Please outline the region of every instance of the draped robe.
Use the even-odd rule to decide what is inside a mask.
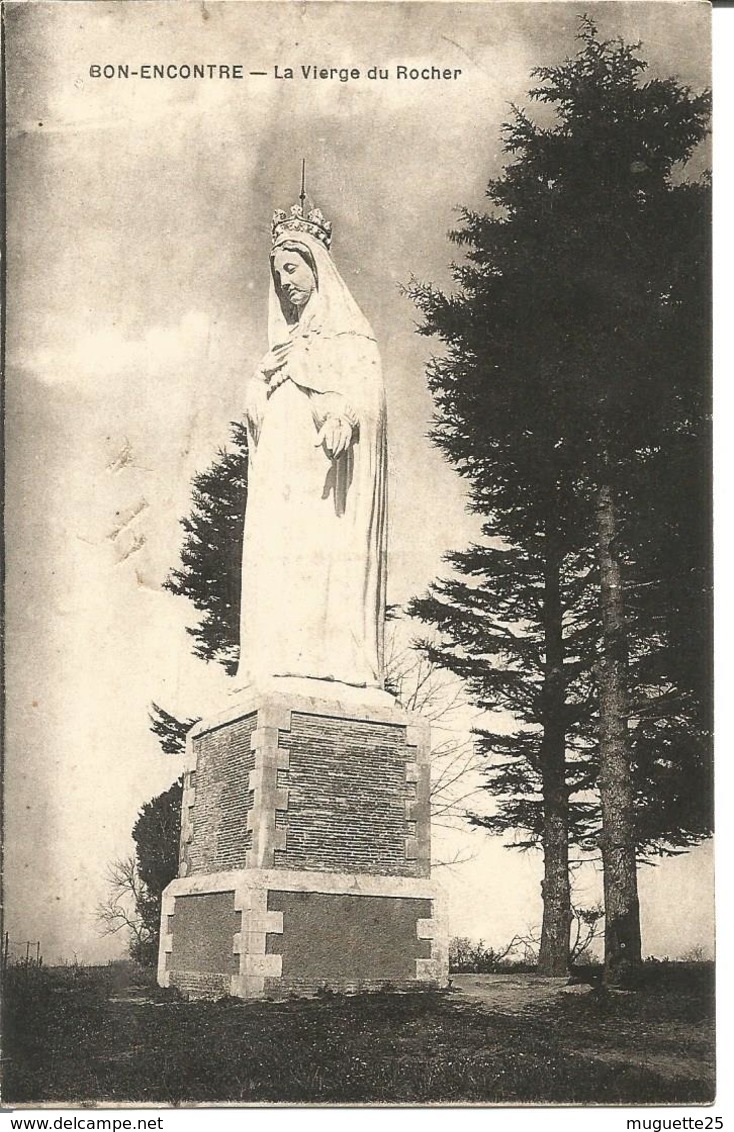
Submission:
[[[256,687],[276,677],[305,677],[367,687],[383,687],[387,478],[385,404],[379,352],[371,329],[319,240],[299,231],[296,237],[285,232],[275,243],[273,253],[284,244],[306,246],[316,267],[316,290],[298,316],[270,278],[269,347],[290,340],[291,348],[285,366],[268,380],[257,374],[248,401],[249,467],[243,555],[239,678]],[[352,444],[337,459],[330,458],[323,445],[316,446],[317,433],[329,413],[348,418],[353,428]]]

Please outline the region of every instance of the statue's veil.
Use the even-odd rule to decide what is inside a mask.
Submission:
[[[334,264],[328,251],[321,241],[308,233],[286,231],[280,234],[273,246],[271,258],[277,249],[286,245],[295,249],[305,248],[308,254],[305,259],[315,265],[317,289],[309,301],[300,320],[295,323],[289,323],[282,305],[288,302],[278,294],[272,270],[270,286],[268,331],[270,349],[292,337],[306,337],[313,334],[328,338],[344,334],[356,335],[375,341],[373,332]]]

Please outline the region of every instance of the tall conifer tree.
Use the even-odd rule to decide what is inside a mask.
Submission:
[[[460,631],[421,602],[414,608],[449,634],[455,661],[472,652],[489,666],[493,657],[507,672],[480,677],[483,699],[498,707],[520,699],[520,717],[533,732],[525,762],[542,785],[545,864],[547,962],[552,969],[567,943],[563,853],[564,799],[576,780],[566,752],[589,737],[589,716],[575,710],[574,679],[595,693],[601,852],[605,878],[607,979],[618,982],[641,961],[635,857],[642,842],[661,833],[665,800],[650,799],[638,822],[641,783],[653,780],[667,759],[673,779],[693,748],[705,753],[706,695],[692,678],[695,665],[707,667],[701,628],[707,584],[705,534],[691,555],[679,541],[685,509],[670,507],[662,518],[665,538],[655,536],[653,495],[639,488],[653,469],[679,476],[675,491],[687,491],[684,467],[693,467],[700,486],[707,445],[707,324],[699,295],[707,293],[704,185],[677,184],[674,176],[706,134],[710,96],[693,93],[674,79],[640,79],[646,67],[635,46],[600,39],[593,21],[582,18],[577,55],[558,66],[538,68],[531,98],[555,108],[555,123],[544,128],[519,109],[504,130],[509,165],[488,187],[489,213],[464,212],[455,240],[466,249],[467,262],[455,269],[456,295],[416,283],[410,290],[424,317],[423,333],[440,337],[446,353],[430,363],[428,377],[437,407],[434,439],[469,482],[473,506],[487,517],[486,535],[503,547],[516,583],[509,611],[522,628],[513,641],[514,667],[497,647],[478,647],[477,602],[485,625],[504,621],[508,599],[494,582],[481,597],[462,591],[465,617]],[[668,823],[669,839],[701,836],[708,820],[705,804],[697,814],[680,806]],[[663,709],[654,728],[639,713],[656,698],[653,688],[682,705],[663,759],[659,756],[672,715]],[[684,594],[698,617],[695,639],[703,648],[692,665],[675,659],[691,621]],[[454,565],[471,577],[472,562],[455,558]],[[598,602],[593,610],[587,593],[592,584]]]

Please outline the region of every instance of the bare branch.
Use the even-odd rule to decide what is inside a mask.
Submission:
[[[451,869],[457,866],[462,865],[475,858],[477,854],[471,852],[466,848],[461,850],[457,850],[451,858],[434,860],[431,863],[431,868],[434,869],[442,868]]]
[[[109,886],[108,898],[96,906],[95,915],[99,923],[98,933],[103,936],[116,934],[122,930],[127,930],[136,941],[140,942],[145,938],[147,931],[138,910],[140,903],[144,896],[144,886],[138,875],[135,857],[131,856],[113,861],[108,865],[106,879]]]

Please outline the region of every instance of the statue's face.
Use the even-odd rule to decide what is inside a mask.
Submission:
[[[273,269],[274,277],[280,293],[284,294],[291,304],[300,310],[306,303],[316,289],[316,281],[310,267],[302,257],[295,251],[286,249],[276,249],[273,258]]]

